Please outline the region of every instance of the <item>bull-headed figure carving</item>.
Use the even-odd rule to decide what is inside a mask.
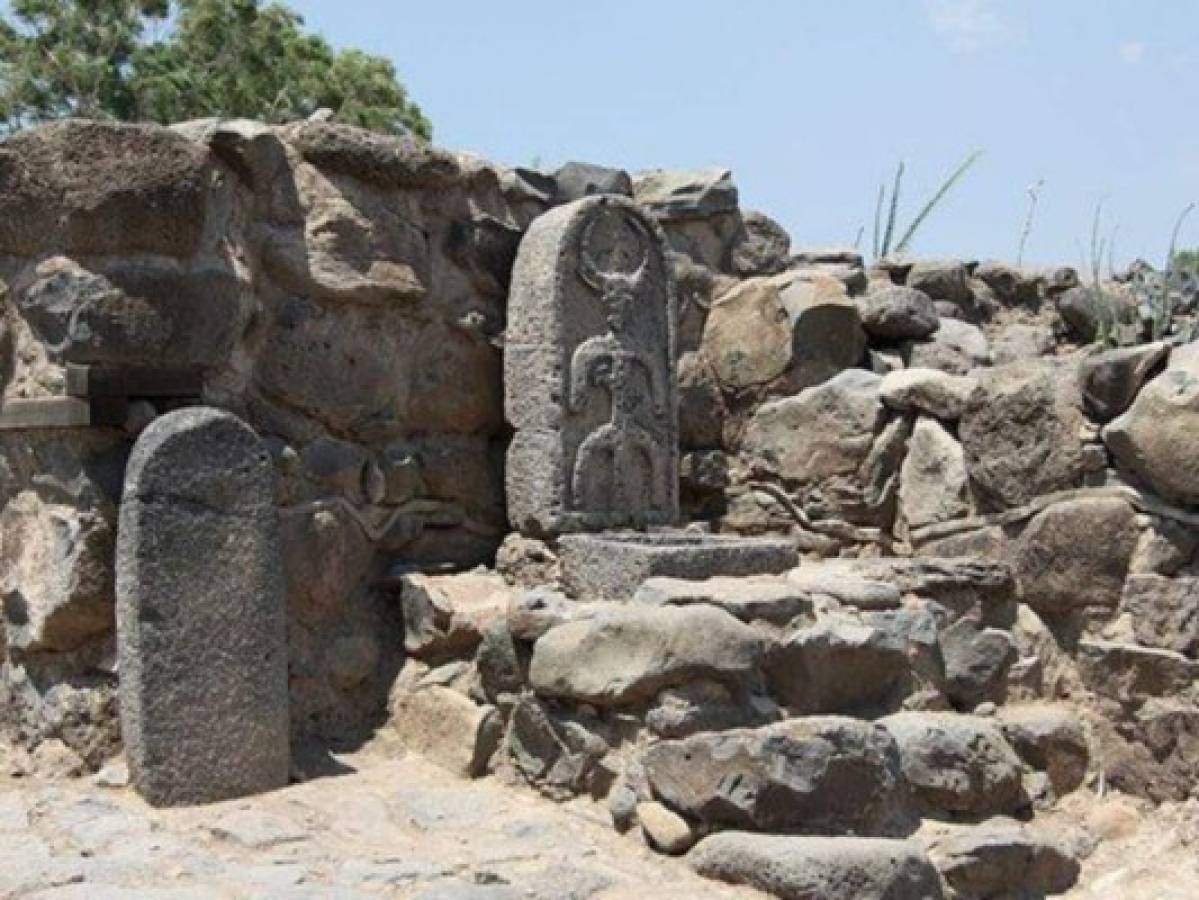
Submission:
[[[668,463],[664,450],[636,420],[642,394],[637,383],[639,370],[649,391],[650,406],[656,419],[667,414],[668,388],[662,368],[647,360],[629,329],[637,314],[635,306],[647,275],[652,244],[643,224],[632,215],[605,210],[592,217],[580,234],[578,273],[583,282],[600,295],[607,331],[580,343],[572,355],[566,406],[572,414],[581,411],[590,393],[599,386],[610,395],[610,420],[590,433],[578,446],[571,478],[573,505],[578,509],[587,495],[587,486],[607,466],[612,490],[604,499],[611,509],[626,512],[636,520],[646,512],[665,509],[669,503],[667,495]],[[605,269],[596,261],[596,225],[604,215],[618,215],[634,236],[639,259],[632,273]],[[633,476],[641,457],[649,474],[648,492]]]

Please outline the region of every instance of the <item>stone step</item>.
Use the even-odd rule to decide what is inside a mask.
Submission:
[[[768,835],[731,831],[712,835],[699,842],[686,857],[691,868],[706,877],[738,885],[747,885],[784,900],[936,900],[944,896],[939,876],[923,850],[911,841],[853,837],[804,837]]]
[[[1062,893],[1070,889],[1078,879],[1080,865],[1064,834],[1058,828],[1051,833],[1045,828],[1008,819],[997,818],[978,825],[964,826],[930,823],[913,839],[925,848],[929,858],[956,896],[961,898],[1010,897],[1039,897]]]

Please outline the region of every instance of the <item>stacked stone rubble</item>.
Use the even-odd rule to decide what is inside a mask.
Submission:
[[[172,128],[64,121],[0,143],[0,278],[5,286],[0,417],[94,414],[99,425],[0,431],[0,577],[5,632],[0,728],[26,746],[67,745],[81,768],[97,766],[117,749],[113,562],[124,468],[134,436],[158,415],[198,401],[236,413],[263,439],[275,468],[287,610],[290,707],[294,734],[357,741],[390,716],[410,746],[472,776],[491,771],[559,798],[585,792],[607,798],[615,822],[670,853],[693,849],[695,868],[729,880],[816,879],[847,870],[884,891],[882,858],[918,893],[932,864],[951,893],[993,895],[997,871],[1043,894],[1069,882],[1071,860],[1032,826],[981,819],[1037,812],[1080,785],[1099,783],[1158,800],[1187,797],[1199,771],[1197,566],[1196,355],[1186,341],[1194,296],[1175,297],[1176,325],[1152,342],[1145,298],[1161,286],[1143,267],[1105,286],[1106,308],[1071,269],[1030,270],[972,260],[865,259],[853,249],[798,248],[768,216],[743,211],[727,171],[625,173],[576,163],[547,175],[333,125],[203,121]],[[652,452],[625,453],[626,494],[592,481],[611,518],[584,527],[688,522],[694,530],[783,538],[805,560],[783,578],[644,579],[624,605],[602,603],[563,578],[558,535],[572,499],[566,463],[529,480],[548,492],[531,515],[505,506],[504,486],[538,413],[578,415],[569,454],[624,413],[673,461],[655,474]],[[593,317],[584,334],[508,330],[511,306],[544,301],[535,261],[511,283],[520,242],[541,232],[567,236],[544,250],[552,274]],[[66,397],[78,365],[100,374],[152,370],[199,384],[188,396],[129,394],[118,407]],[[669,312],[647,345],[626,345],[613,321],[649,298]],[[630,353],[651,360],[647,385],[625,397],[610,375]],[[533,356],[552,345],[583,373],[576,399],[560,355],[539,370]],[[840,780],[872,787],[872,802],[839,807]],[[514,389],[523,376],[553,395],[540,412],[519,405],[543,397]],[[678,418],[657,416],[655,394],[677,395]],[[503,572],[447,576],[480,563]],[[666,249],[637,254],[646,233]]]

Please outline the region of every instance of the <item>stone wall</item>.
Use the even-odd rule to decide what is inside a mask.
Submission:
[[[678,295],[680,495],[687,518],[727,532],[790,534],[809,556],[973,555],[1011,563],[1030,635],[1045,635],[1100,673],[1193,660],[1199,648],[1192,621],[1198,492],[1191,453],[1197,364],[1179,339],[1100,353],[1084,346],[1101,328],[1073,270],[1030,271],[978,261],[894,260],[870,266],[852,249],[798,249],[768,216],[742,210],[728,171],[632,173],[571,163],[551,176],[321,122],[270,128],[252,122],[204,121],[167,128],[64,121],[0,143],[0,278],[7,287],[0,354],[5,414],[29,399],[67,398],[70,366],[195,373],[197,398],[245,418],[269,444],[275,459],[287,581],[293,731],[299,736],[354,740],[379,721],[404,658],[406,573],[490,566],[509,529],[502,488],[509,431],[504,419],[502,372],[506,308],[517,245],[534,219],[554,206],[597,192],[629,195],[662,226]],[[30,747],[61,741],[89,767],[115,749],[112,556],[118,499],[131,438],[156,415],[185,400],[141,395],[120,410],[123,426],[0,430],[0,573],[5,633],[0,726]],[[1100,695],[1110,712],[1112,753],[1132,753],[1199,740],[1196,706]],[[1188,773],[1132,766],[1140,791],[1168,796]],[[1124,330],[1139,328],[1132,277],[1108,288],[1133,312]],[[510,540],[500,555],[508,571],[539,563]],[[1034,697],[1069,690],[1037,670]],[[1144,648],[1148,660],[1119,658],[1110,646]]]
[[[274,130],[249,122],[198,122],[174,129],[68,122],[18,135],[0,148],[0,276],[7,285],[4,330],[4,400],[63,396],[67,365],[190,368],[201,374],[203,401],[241,415],[269,441],[277,463],[289,590],[294,718],[298,729],[345,735],[378,711],[397,662],[381,622],[396,613],[372,587],[393,564],[463,567],[490,560],[503,534],[501,339],[509,274],[521,232],[550,200],[536,185],[472,159],[331,125],[309,124]],[[4,432],[4,604],[8,652],[6,689],[21,696],[3,707],[18,729],[61,738],[92,762],[111,749],[111,736],[93,749],[56,718],[57,697],[77,685],[102,707],[69,714],[111,721],[105,689],[113,679],[111,553],[123,464],[136,428],[170,403],[133,403],[127,430],[90,428]]]

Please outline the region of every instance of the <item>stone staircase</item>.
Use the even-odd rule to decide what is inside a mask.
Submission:
[[[666,854],[681,854],[703,876],[753,886],[781,898],[1039,897],[1067,890],[1077,877],[1087,838],[1054,825],[1058,801],[1087,784],[1103,789],[1112,752],[1108,732],[1119,734],[1130,710],[1158,706],[1192,711],[1198,664],[1175,652],[1055,634],[1019,601],[1007,566],[970,558],[879,558],[809,562],[778,576],[646,579],[626,603],[566,595],[553,582],[514,586],[496,574],[404,577],[394,591],[405,613],[409,658],[392,694],[392,725],[407,746],[469,777],[487,773],[558,800],[586,794],[606,802],[615,828]],[[544,577],[553,567],[512,565],[508,571]]]

